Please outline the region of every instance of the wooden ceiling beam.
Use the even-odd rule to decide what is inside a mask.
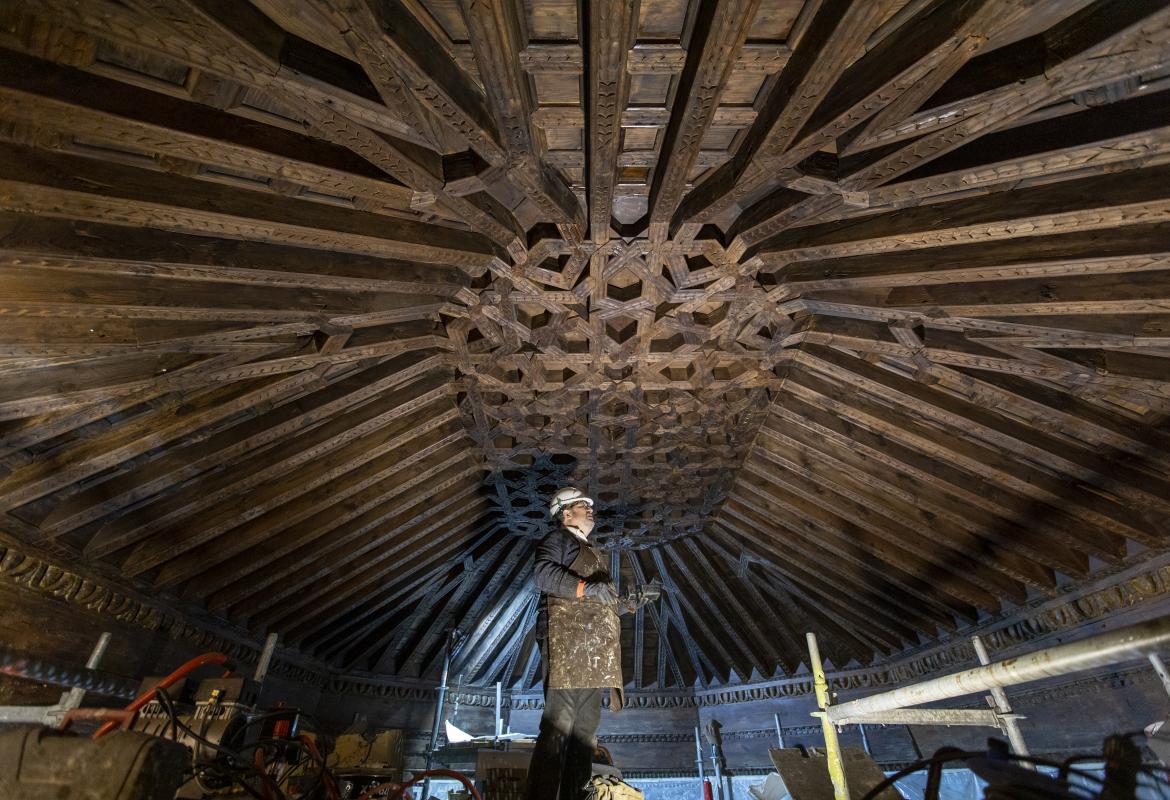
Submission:
[[[204,233],[256,241],[349,252],[364,255],[450,264],[472,268],[487,265],[493,251],[480,236],[410,221],[282,198],[279,203],[259,193],[233,191],[207,182],[123,166],[119,167],[73,156],[48,153],[0,143],[0,167],[5,177],[0,183],[0,209],[17,212],[78,219],[136,227],[152,227],[184,233]]]
[[[650,241],[659,243],[667,241],[671,220],[677,210],[705,134],[713,118],[724,88],[733,70],[738,52],[743,45],[761,0],[716,0],[699,5],[699,17],[695,21],[686,64],[681,74],[676,96],[683,99],[681,107],[672,112],[672,119],[664,135],[659,165],[654,172],[649,196]]]
[[[662,598],[669,609],[671,623],[678,637],[682,639],[690,663],[700,685],[706,687],[714,679],[726,679],[728,671],[731,667],[731,660],[719,640],[713,637],[701,618],[693,619],[697,631],[703,638],[703,643],[691,632],[690,625],[683,613],[683,604],[680,600],[681,590],[666,566],[665,560],[659,549],[655,548],[648,551],[657,572],[657,579],[663,583]],[[713,657],[722,656],[725,667],[721,668],[712,661]],[[711,641],[706,650],[701,644]]]
[[[751,599],[758,599],[753,587],[738,574],[731,574],[728,565],[704,552],[696,538],[687,538],[680,541],[677,549],[685,548],[693,564],[712,564],[716,570],[722,574],[722,585],[730,590],[725,593],[725,600],[732,613],[732,619],[741,620],[752,639],[752,643],[756,649],[747,654],[760,653],[762,657],[753,657],[753,665],[763,679],[769,677],[777,665],[787,667],[784,656],[776,644],[776,640],[772,632],[761,627],[760,620],[768,618],[759,616],[759,609],[751,609]],[[740,594],[741,586],[747,589],[747,598]],[[710,542],[704,539],[703,544],[710,547]],[[763,610],[768,610],[769,606],[764,605]]]
[[[661,548],[671,563],[673,571],[693,590],[689,595],[695,599],[694,605],[686,594],[681,597],[684,607],[693,614],[715,622],[723,632],[722,641],[732,644],[737,652],[734,658],[728,662],[742,680],[751,680],[753,670],[762,675],[768,675],[768,668],[753,643],[731,622],[732,618],[741,619],[732,607],[731,618],[725,611],[725,605],[730,605],[727,600],[720,602],[710,593],[673,544],[669,543]]]
[[[784,204],[778,213],[751,214],[747,223],[737,225],[735,249],[750,249],[796,225],[840,206],[853,193],[865,193],[1008,123],[1070,92],[1119,79],[1152,68],[1167,57],[1155,48],[1135,47],[1134,42],[1160,36],[1168,14],[1153,1],[1104,7],[1092,7],[1090,12],[1074,15],[1056,36],[1059,44],[1054,45],[1057,65],[1015,87],[1013,95],[979,113],[924,136],[839,179],[842,195],[823,195]],[[1046,215],[1046,225],[1059,224],[1062,215]]]
[[[193,406],[176,401],[159,409],[157,418],[124,425],[56,454],[50,459],[33,463],[0,479],[0,504],[6,511],[75,483],[110,468],[126,463],[129,459],[239,414],[255,415],[259,405],[290,393],[299,394],[320,388],[322,384],[320,374],[310,371],[287,377],[249,382],[210,393]]]
[[[445,397],[444,375],[423,375],[386,386],[386,396],[367,395],[364,402],[342,414],[334,413],[306,424],[299,434],[284,438],[275,446],[256,453],[199,482],[190,482],[136,510],[107,521],[87,545],[87,555],[102,557],[153,536],[196,515],[206,523],[216,516],[209,511],[224,502],[251,503],[251,495],[244,499],[240,495],[268,484],[270,488],[285,484],[283,477],[297,469],[313,468],[321,458],[348,445],[361,446],[366,437],[403,427],[400,419]]]
[[[306,396],[294,406],[287,404],[274,405],[268,413],[242,422],[198,442],[176,448],[140,468],[131,470],[73,494],[55,505],[38,525],[46,534],[55,536],[153,496],[181,482],[222,467],[247,454],[270,450],[284,436],[316,427],[330,417],[412,380],[438,366],[434,357],[409,354],[352,374],[340,374],[329,380],[329,385]]]
[[[341,529],[343,536],[337,545],[330,538],[303,543],[284,559],[304,559],[300,566],[284,574],[284,579],[264,592],[245,592],[240,588],[241,580],[229,587],[229,591],[239,589],[242,597],[228,609],[231,616],[247,620],[251,627],[275,628],[277,619],[285,626],[300,617],[290,611],[310,605],[321,611],[323,599],[349,595],[358,588],[348,584],[344,568],[365,556],[364,569],[350,568],[349,575],[368,575],[381,562],[410,548],[418,548],[420,553],[442,537],[427,536],[439,525],[454,519],[469,522],[478,520],[484,511],[477,506],[472,508],[460,507],[472,494],[469,483],[476,473],[471,466],[460,467],[457,463],[437,474],[443,476],[442,487],[429,504],[416,492],[392,508],[384,507],[374,513],[376,520],[370,524],[350,524]],[[264,565],[259,568],[262,575],[272,573],[274,566]],[[409,509],[415,509],[418,519],[411,519]],[[283,559],[273,563],[282,567]],[[440,522],[431,521],[436,515]]]
[[[235,178],[260,192],[263,179],[269,182],[268,191],[285,196],[291,193],[336,204],[357,203],[363,210],[416,215],[411,206],[414,190],[388,179],[386,175],[346,149],[210,108],[148,92],[111,79],[4,52],[0,52],[0,74],[6,75],[0,94],[0,112],[18,128],[6,128],[4,137],[10,141],[31,140],[45,148],[148,164],[151,158],[157,170],[224,180]]]
[[[769,659],[780,667],[786,675],[796,674],[800,664],[799,654],[804,644],[796,629],[795,616],[787,616],[777,613],[776,604],[763,596],[750,574],[750,566],[754,561],[741,550],[738,556],[729,549],[719,528],[712,526],[702,544],[724,560],[725,573],[733,568],[738,581],[735,585],[744,589],[745,596],[739,600],[746,606],[745,615],[767,626],[761,636]]]
[[[365,489],[400,471],[398,463],[406,454],[400,451],[408,447],[431,451],[458,440],[465,435],[454,413],[437,415],[424,420],[403,419],[393,438],[387,439],[388,431],[379,431],[368,436],[370,448],[343,448],[322,458],[318,471],[298,470],[288,474],[285,479],[289,488],[282,492],[264,490],[254,491],[252,502],[242,509],[238,501],[225,503],[226,508],[214,508],[205,518],[184,526],[182,534],[164,532],[136,546],[121,569],[128,574],[135,575],[157,566],[154,584],[161,587],[188,580],[206,569],[208,551],[233,555],[251,544],[259,544],[288,532],[289,528],[360,494]]]
[[[379,619],[391,605],[397,608],[407,589],[434,580],[436,573],[449,569],[451,557],[469,543],[464,538],[454,542],[450,538],[417,550],[419,557],[413,565],[384,572],[391,579],[384,581],[386,588],[363,600],[349,600],[342,609],[326,606],[319,614],[310,611],[308,619],[303,622],[284,621],[279,627],[287,627],[299,645],[313,637],[324,643],[349,634],[364,632],[371,620]],[[447,520],[456,519],[474,529],[485,515],[481,511],[448,516]],[[323,622],[316,622],[317,615],[325,618]],[[327,634],[331,639],[320,640],[320,636]]]
[[[392,519],[399,503],[408,502],[419,486],[435,486],[436,491],[442,491],[463,480],[473,470],[462,437],[449,437],[455,440],[423,449],[404,458],[401,469],[357,497],[352,509],[339,516],[326,510],[297,525],[277,541],[254,545],[233,560],[209,563],[205,572],[188,582],[184,592],[188,596],[202,598],[212,609],[234,609],[251,598],[283,591],[286,584],[308,585],[328,573],[327,555],[356,542],[368,543],[385,522]],[[268,591],[277,582],[281,588]]]
[[[735,519],[743,536],[751,534],[753,543],[774,558],[784,556],[793,577],[804,576],[806,587],[811,588],[814,581],[821,593],[841,598],[839,605],[854,606],[860,593],[865,592],[866,615],[872,626],[878,627],[897,641],[914,641],[919,632],[935,635],[941,626],[937,608],[925,609],[932,601],[905,585],[895,570],[876,566],[867,556],[863,558],[834,543],[830,533],[822,530],[806,532],[798,518],[795,523],[798,530],[791,529],[794,522],[790,514],[765,506],[766,501],[731,494],[721,509],[723,520]],[[818,550],[815,556],[792,552],[784,545],[795,539]]]
[[[586,83],[588,116],[585,128],[588,171],[587,182],[590,233],[595,244],[603,245],[610,239],[614,187],[618,179],[620,152],[622,148],[622,115],[627,105],[629,86],[627,59],[636,34],[639,3],[626,0],[596,0],[588,5],[589,58],[587,62]]]
[[[461,0],[461,6],[490,109],[500,131],[507,159],[507,177],[540,208],[542,218],[559,225],[562,236],[574,242],[581,238],[585,222],[578,200],[563,177],[545,163],[535,144],[531,128],[532,103],[529,95],[527,78],[522,72],[519,56],[524,46],[523,24],[513,0]]]
[[[457,675],[462,673],[469,682],[487,682],[491,677],[483,672],[485,664],[497,649],[503,650],[506,645],[500,646],[517,633],[518,624],[532,600],[531,571],[536,558],[533,551],[523,559],[518,559],[492,575],[483,588],[467,619],[474,621],[474,627],[467,633],[464,646],[452,665]]]
[[[1026,558],[1045,563],[1074,576],[1084,576],[1088,570],[1087,552],[1115,564],[1124,552],[1124,539],[1100,533],[1089,543],[1068,532],[1085,528],[1086,524],[1055,506],[1038,509],[1023,498],[932,453],[919,450],[879,427],[868,428],[859,418],[844,418],[812,397],[805,396],[802,388],[773,407],[773,413],[785,423],[785,428],[802,439],[825,437],[839,457],[845,457],[851,448],[888,471],[891,477],[907,475],[910,487],[923,486],[928,499],[937,498],[938,507],[950,507],[957,499],[970,509],[971,519],[979,521],[978,534]],[[1050,547],[1049,540],[1061,546]]]
[[[151,49],[168,57],[180,52],[195,65],[241,81],[303,117],[313,133],[350,150],[416,190],[429,193],[501,247],[514,247],[522,238],[517,222],[499,208],[491,209],[471,199],[446,194],[442,176],[428,162],[434,159],[414,147],[400,145],[341,114],[335,98],[297,76],[305,67],[300,63],[293,70],[280,63],[287,41],[283,31],[275,30],[270,22],[250,6],[217,9],[222,18],[193,3],[185,0],[168,8],[165,25],[147,11],[127,16],[127,8],[106,9],[99,15],[80,13],[56,3],[51,6],[53,13],[102,35]],[[230,41],[235,49],[233,58],[221,58],[221,39]]]
[[[1013,563],[1009,555],[997,552],[978,554],[979,540],[953,540],[912,518],[899,513],[895,497],[888,500],[858,491],[845,473],[836,479],[804,450],[785,454],[776,438],[760,435],[744,469],[766,482],[760,486],[779,487],[786,496],[786,502],[804,509],[809,504],[858,527],[863,533],[859,539],[877,551],[888,552],[912,575],[933,574],[932,580],[945,592],[960,603],[991,610],[999,607],[999,597],[1006,597],[1016,602],[1026,600],[1026,592],[1019,578],[1024,577],[1027,584],[1045,589],[1055,588],[1052,576],[1019,564],[1010,578],[986,567],[986,561]],[[922,539],[933,543],[934,547],[923,547]],[[876,534],[876,540],[870,540],[865,531]],[[944,528],[952,537],[960,534]]]
[[[1004,98],[981,113],[958,121],[941,130],[923,136],[844,178],[842,184],[847,190],[864,191],[884,184],[925,162],[936,159],[973,139],[1075,91],[1103,85],[1154,68],[1168,57],[1164,28],[1170,23],[1170,10],[1154,0],[1092,4],[1045,34],[1049,58],[1043,73],[1016,85],[1013,96]],[[1161,48],[1141,46],[1151,41],[1164,43]]]
[[[523,549],[527,544],[521,539],[503,535],[492,546],[488,552],[477,558],[469,565],[465,559],[463,576],[458,587],[439,614],[432,614],[425,621],[425,630],[407,660],[408,665],[407,674],[421,675],[433,671],[437,661],[428,658],[429,654],[442,650],[441,645],[448,631],[456,625],[457,619],[470,619],[468,601],[474,592],[477,596],[485,574],[498,571],[505,565],[519,560]],[[387,647],[376,666],[376,672],[388,657],[398,664],[400,648],[394,649]]]
[[[794,229],[772,237],[771,221],[741,232],[741,240],[749,246],[759,244],[772,260],[782,257],[790,262],[921,249],[967,243],[977,238],[982,242],[1096,229],[1111,230],[1132,225],[1145,225],[1167,221],[1166,174],[1170,174],[1170,167],[1156,167],[1133,174],[1105,175],[936,204],[878,214],[859,220],[823,223]]]
[[[856,450],[842,447],[844,443],[825,432],[812,433],[817,424],[809,421],[805,425],[781,424],[782,412],[774,407],[773,413],[761,427],[755,452],[765,459],[878,513],[905,529],[935,543],[959,563],[967,563],[962,573],[998,586],[998,592],[1007,596],[1020,594],[1020,583],[1048,591],[1056,585],[1047,553],[1030,548],[1026,556],[983,531],[1009,524],[1003,520],[970,508],[959,515],[947,507],[946,500],[907,468],[892,471],[887,464],[875,474],[863,468],[870,461],[866,449],[859,443]],[[1075,559],[1062,559],[1060,566],[1074,575],[1083,576],[1086,572]]]
[[[366,257],[337,252],[322,260],[319,250],[244,241],[205,235],[188,235],[167,231],[56,218],[0,213],[0,255],[8,264],[114,274],[156,275],[187,280],[218,280],[270,286],[310,287],[339,290],[397,292],[454,299],[471,279],[465,272],[450,266]],[[152,338],[146,330],[139,336],[144,343]]]
[[[875,593],[887,598],[892,608],[898,608],[901,621],[932,636],[940,629],[954,630],[958,615],[972,621],[978,616],[974,605],[966,601],[939,597],[946,591],[925,577],[934,578],[932,570],[897,548],[876,543],[874,537],[865,535],[859,527],[798,497],[794,500],[788,487],[768,478],[769,471],[749,462],[745,464],[745,471],[766,482],[761,486],[745,481],[737,482],[728,497],[728,504],[735,503],[737,514],[751,518],[759,530],[766,530],[769,524],[780,528],[784,540],[800,539],[819,549],[831,564],[816,567],[838,573],[842,579],[838,586],[845,591]]]
[[[786,593],[793,595],[811,617],[829,620],[850,639],[859,642],[861,652],[888,654],[903,649],[907,641],[916,639],[916,634],[891,619],[885,606],[867,603],[865,609],[859,609],[835,589],[836,581],[828,581],[818,573],[810,573],[802,563],[788,560],[787,555],[778,557],[778,552],[769,541],[769,534],[762,534],[749,519],[740,518],[730,514],[721,514],[718,524],[728,531],[733,540],[760,556],[760,563],[773,579],[779,579]]]
[[[1095,495],[1080,493],[1069,496],[1068,487],[1059,477],[1036,469],[961,435],[939,433],[908,418],[904,410],[892,410],[859,397],[845,398],[846,393],[800,370],[790,373],[786,389],[812,401],[828,411],[839,413],[876,431],[880,431],[939,460],[959,466],[1011,492],[1034,500],[1049,513],[1047,506],[1058,507],[1083,520],[1082,524],[1069,533],[1084,545],[1106,554],[1116,552],[1116,535],[1153,541],[1147,523],[1119,506]]]
[[[657,686],[661,688],[665,687],[665,668],[669,666],[678,686],[685,685],[682,668],[668,640],[670,635],[668,619],[670,605],[668,600],[665,604],[661,602],[645,605],[640,611],[650,618],[659,642],[659,654]],[[626,557],[636,584],[643,585],[648,583],[638,550],[626,550]],[[690,676],[693,684],[694,676]]]
[[[734,159],[698,186],[686,199],[675,222],[676,226],[685,222],[708,221],[721,215],[776,174],[771,168],[796,141],[798,135],[850,63],[861,53],[865,40],[895,4],[889,0],[858,2],[851,0],[826,0],[818,6],[809,28],[796,47],[763,104],[747,138],[737,150]],[[879,71],[870,63],[864,75],[867,81],[887,73],[890,59],[885,58]],[[901,47],[893,50],[900,56],[917,52],[921,44],[916,41],[913,48]]]
[[[814,346],[805,350],[822,362],[821,366],[835,365],[823,371],[840,376],[848,369],[853,385],[863,387],[870,396],[912,408],[917,418],[962,431],[966,436],[992,444],[1003,452],[1084,485],[1091,486],[1106,496],[1114,496],[1134,509],[1158,510],[1163,513],[1170,511],[1170,486],[1163,477],[1132,470],[1122,463],[1106,461],[1087,448],[1077,447],[986,409],[979,404],[941,393],[933,388],[832,351]]]
[[[347,546],[342,556],[331,559],[332,576],[324,580],[319,580],[313,588],[299,593],[296,599],[277,608],[255,615],[250,621],[277,629],[288,628],[290,637],[299,641],[351,612],[354,594],[368,591],[371,586],[394,585],[396,578],[413,570],[413,564],[402,567],[385,563],[400,548],[386,548],[372,554],[374,546],[360,541],[355,545]],[[450,526],[456,518],[466,523],[478,521],[487,511],[485,504],[474,502],[477,483],[471,475],[467,480],[431,498],[417,500],[410,507],[422,505],[410,519],[404,512],[396,519],[404,521],[393,527],[383,526],[383,544],[405,531],[414,548],[421,552],[439,545],[441,551],[456,545],[450,532],[460,528]],[[362,565],[347,575],[336,573],[339,567],[354,560],[356,552],[364,556]]]

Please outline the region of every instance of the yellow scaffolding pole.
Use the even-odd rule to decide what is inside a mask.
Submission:
[[[835,724],[829,718],[827,711],[830,703],[829,690],[823,667],[815,634],[809,631],[806,635],[810,658],[810,665],[814,678],[814,687],[819,710],[811,714],[820,718],[825,744],[825,752],[829,775],[834,791],[834,800],[849,800],[849,792]]]

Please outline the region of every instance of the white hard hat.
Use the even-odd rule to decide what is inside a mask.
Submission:
[[[566,487],[557,491],[551,498],[549,509],[550,518],[556,519],[563,510],[568,506],[577,502],[585,502],[591,507],[595,504],[591,497],[585,496],[583,492],[574,487]]]

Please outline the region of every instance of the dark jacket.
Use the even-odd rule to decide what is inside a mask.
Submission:
[[[563,598],[576,598],[579,581],[585,580],[609,579],[608,569],[588,575],[579,575],[569,568],[577,558],[585,544],[574,534],[562,527],[551,532],[538,544],[535,552],[534,575],[534,584],[541,593],[537,623],[537,639],[546,639],[548,635],[548,619],[547,598],[551,596]]]

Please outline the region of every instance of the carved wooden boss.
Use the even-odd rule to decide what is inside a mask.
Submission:
[[[0,12],[0,497],[4,534],[263,630],[337,663],[418,676],[435,668],[446,625],[463,618],[474,628],[460,665],[470,680],[534,680],[526,557],[544,526],[548,493],[572,481],[597,498],[598,536],[624,582],[660,577],[669,588],[662,602],[630,619],[625,648],[637,686],[683,684],[797,667],[803,630],[816,630],[837,664],[897,650],[1123,558],[1129,542],[1162,548],[1170,509],[1164,417],[1170,403],[1170,9],[1155,0],[257,0],[20,0]]]

